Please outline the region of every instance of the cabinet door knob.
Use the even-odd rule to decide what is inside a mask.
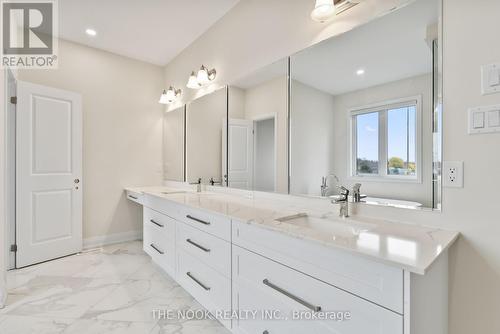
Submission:
[[[80,180],[79,179],[75,179],[74,182],[76,184],[80,183]]]

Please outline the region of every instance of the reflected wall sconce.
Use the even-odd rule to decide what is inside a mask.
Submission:
[[[163,90],[163,91],[160,97],[159,102],[161,104],[169,104],[175,102],[182,94],[182,90],[180,89],[176,89],[172,86],[170,86],[168,90]]]
[[[334,0],[316,0],[315,7],[311,13],[311,18],[315,21],[320,22],[324,22],[328,20],[333,16],[335,15],[336,10],[334,2]]]
[[[203,64],[200,69],[197,73],[197,74],[193,71],[190,76],[188,80],[187,87],[193,89],[198,89],[202,87],[207,85],[216,78],[216,69],[212,69],[210,70],[206,67]]]

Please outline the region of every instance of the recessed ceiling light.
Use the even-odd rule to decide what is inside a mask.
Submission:
[[[96,36],[97,34],[96,30],[89,28],[87,29],[85,30],[87,31],[85,31],[87,35],[92,36]]]
[[[358,69],[356,72],[357,75],[360,76],[364,75],[365,74],[365,70],[363,69]]]

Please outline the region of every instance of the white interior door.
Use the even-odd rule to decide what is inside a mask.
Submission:
[[[19,81],[17,91],[16,148],[16,242],[17,246],[16,266],[21,267],[79,252],[82,248],[82,123],[81,96],[75,93]]]
[[[229,119],[228,136],[229,151],[228,178],[229,187],[234,188],[252,190],[253,186],[253,121],[241,119]]]

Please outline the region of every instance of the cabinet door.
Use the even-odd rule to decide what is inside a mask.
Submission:
[[[231,280],[223,276],[219,273],[196,258],[181,249],[177,249],[177,256],[178,269],[177,278],[178,283],[185,289],[204,307],[213,314],[217,316],[217,312],[231,310]],[[232,325],[230,320],[217,319],[228,328]]]
[[[403,314],[403,270],[367,259],[355,254],[291,237],[287,235],[247,224],[233,221],[232,231],[233,235],[232,242],[237,245],[314,277],[320,280],[392,310],[400,314]]]
[[[401,315],[296,271],[280,264],[233,245],[233,280],[234,288],[233,293],[234,311],[255,310],[261,315],[269,315],[269,311],[278,311],[281,320],[270,320],[265,317],[261,317],[256,320],[243,320],[235,321],[235,325],[242,333],[261,333],[267,330],[269,334],[278,333],[357,334],[361,333],[380,334],[403,334],[403,319]],[[342,321],[337,321],[340,316],[347,317]],[[315,320],[308,319],[315,316]]]
[[[143,249],[152,259],[155,263],[163,269],[171,276],[175,278],[176,274],[176,267],[175,263],[176,259],[175,234],[175,221],[174,221],[167,217],[161,217],[159,213],[151,212],[145,208],[144,214],[143,231]],[[171,231],[174,233],[167,233]],[[151,222],[152,219],[155,223]],[[154,219],[152,218],[154,213]]]
[[[179,222],[177,225],[177,230],[176,234],[177,238],[177,247],[182,249],[193,256],[205,263],[229,279],[231,278],[231,243],[201,231]]]

